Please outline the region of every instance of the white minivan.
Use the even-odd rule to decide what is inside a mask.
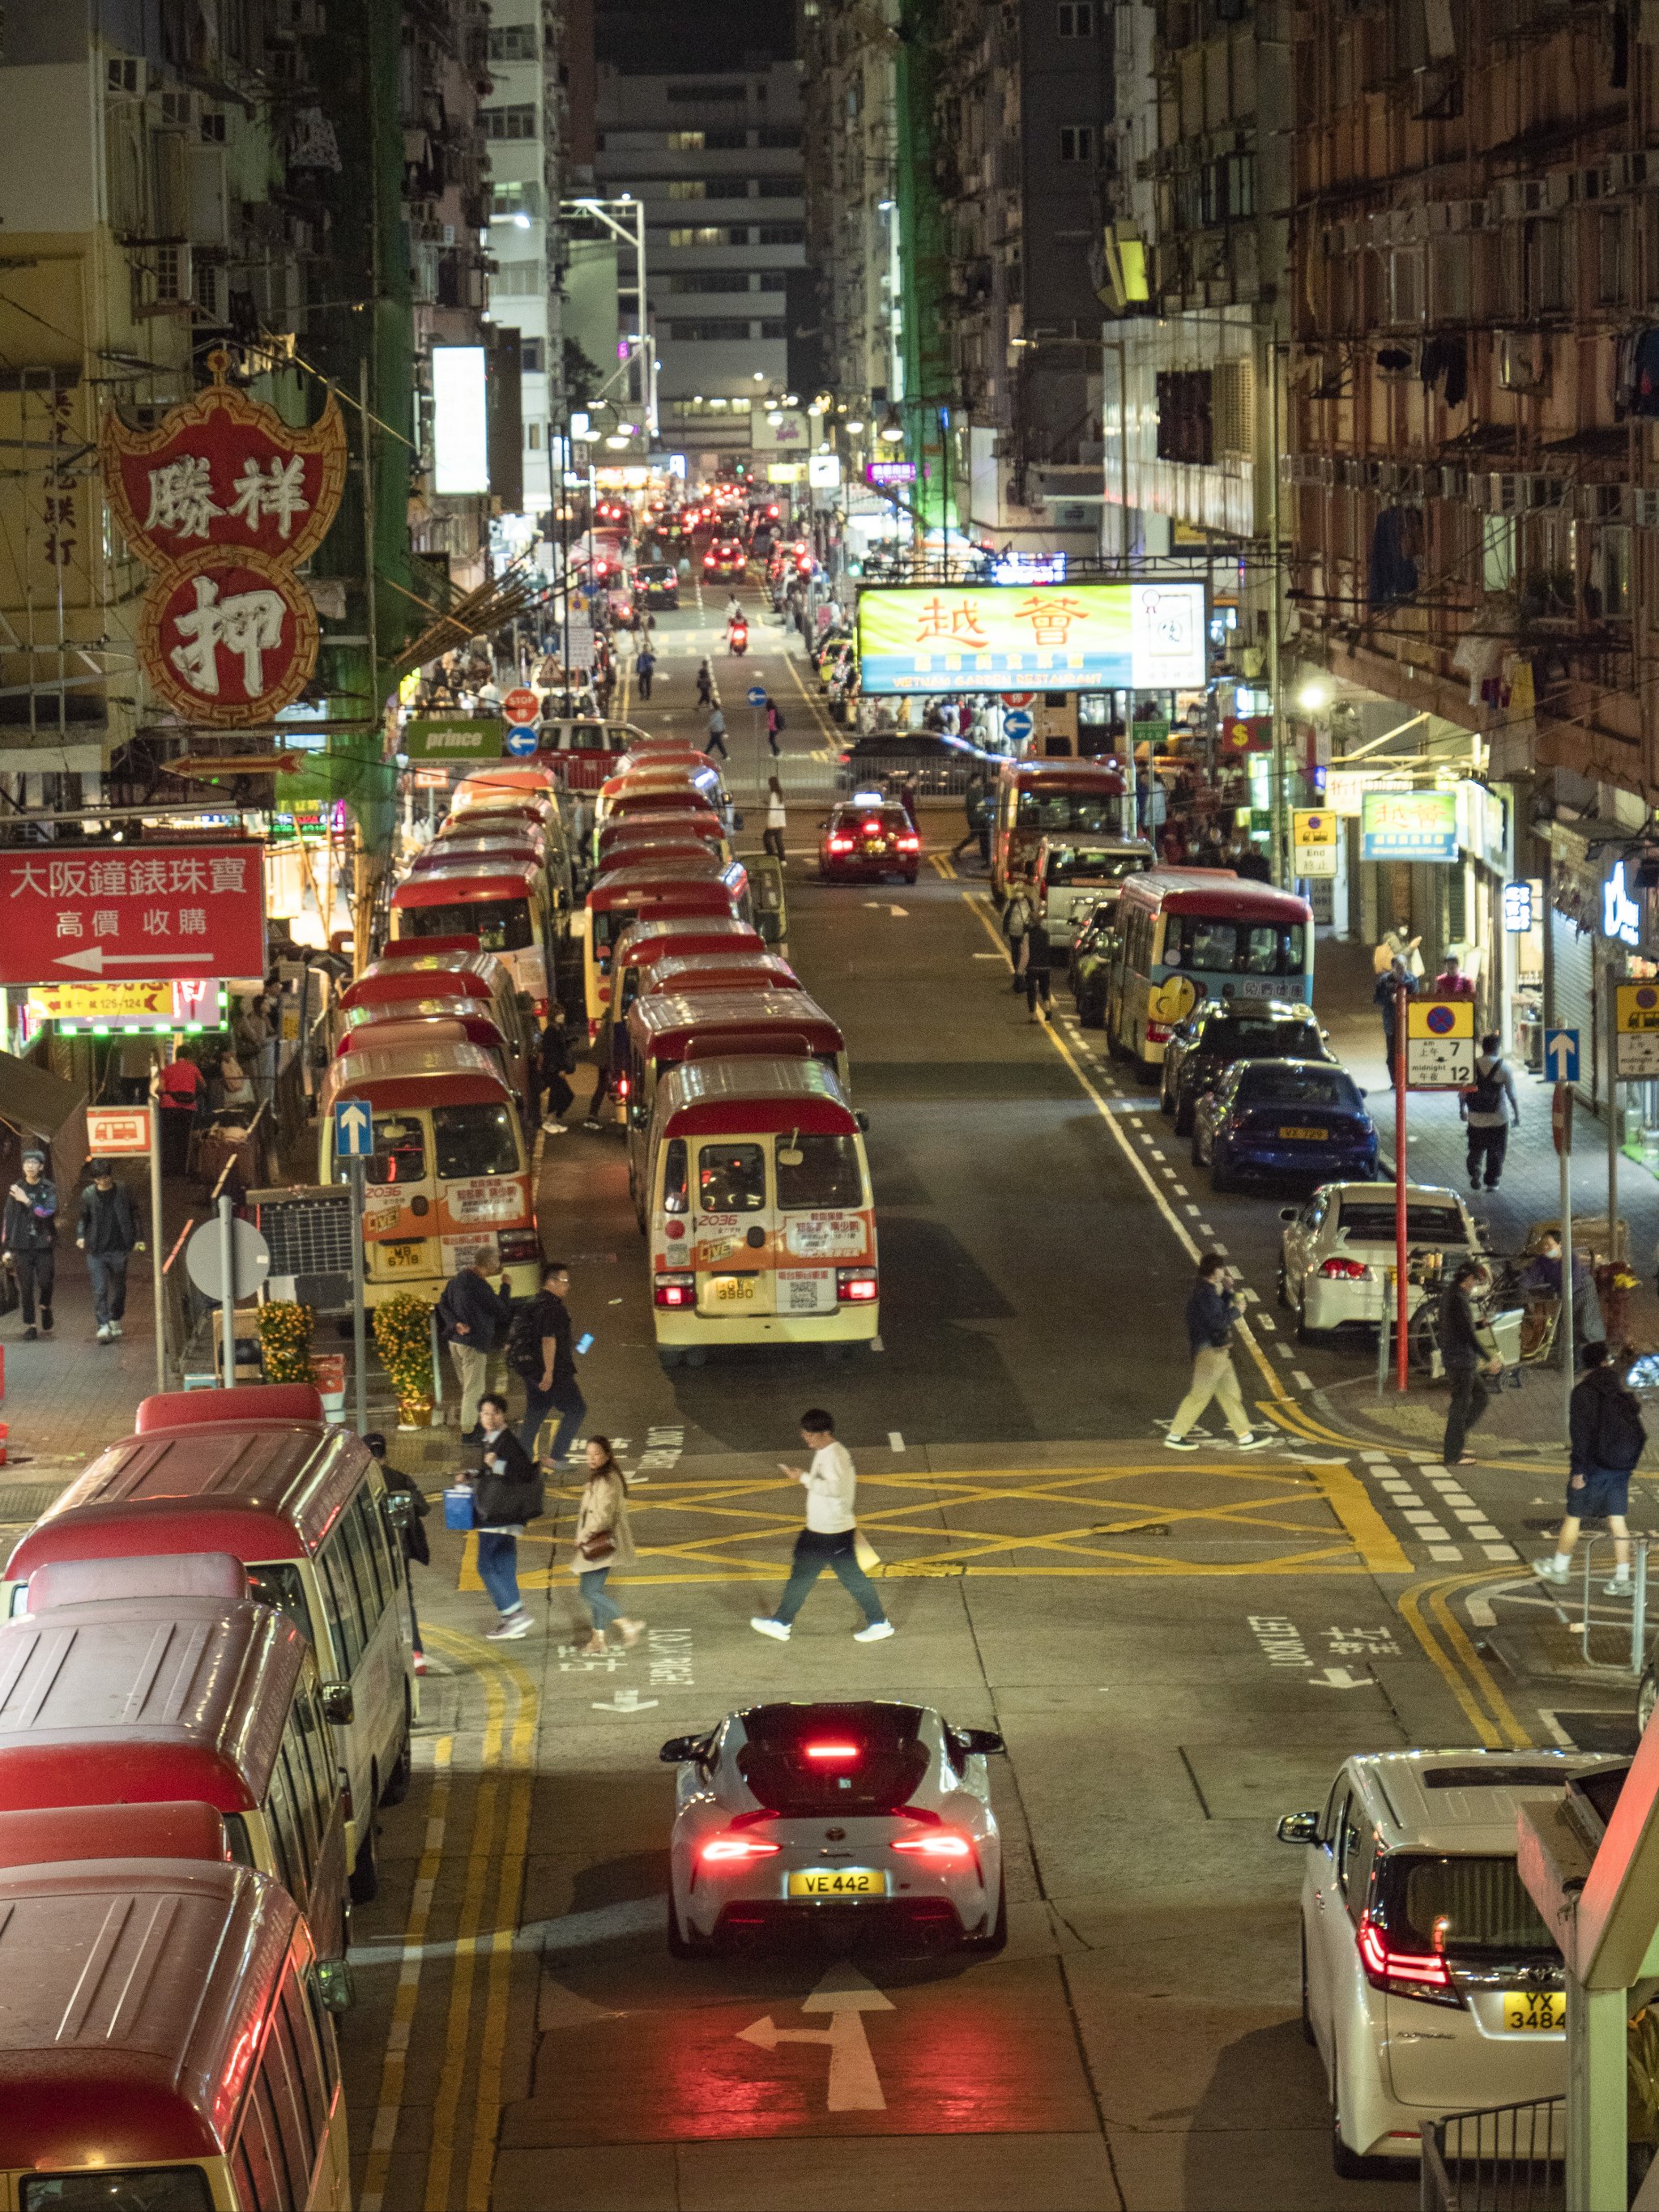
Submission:
[[[1068,949],[1083,925],[1094,917],[1100,908],[1115,906],[1125,878],[1152,868],[1155,857],[1151,845],[1142,841],[1105,837],[1069,837],[1056,836],[1042,838],[1034,866],[1033,896],[1036,915],[1046,929],[1052,946]]]
[[[1566,2065],[1562,1958],[1516,1870],[1516,1808],[1559,1799],[1567,1782],[1629,1765],[1626,1759],[1570,1753],[1499,1753],[1405,1751],[1352,1757],[1341,1767],[1322,1811],[1287,1814],[1278,1825],[1280,1841],[1305,1847],[1301,1907],[1303,2033],[1322,2054],[1331,2097],[1333,2160],[1338,2174],[1354,2179],[1389,2171],[1381,2161],[1417,2160],[1421,2122],[1455,2112],[1553,2098],[1565,2091]]]
[[[313,1644],[321,1676],[324,1713],[333,1726],[343,1796],[351,1893],[361,1903],[376,1894],[375,1810],[407,1793],[415,1702],[410,1618],[398,1525],[379,1467],[354,1433],[324,1425],[319,1393],[298,1383],[152,1395],[139,1405],[137,1433],[102,1452],[16,1545],[6,1566],[0,1601],[5,1617],[27,1610],[28,1578],[40,1568],[64,1562],[202,1553],[227,1554],[245,1566],[252,1596],[287,1613]]]

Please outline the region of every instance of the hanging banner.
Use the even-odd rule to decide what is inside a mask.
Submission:
[[[112,408],[104,417],[100,447],[105,489],[114,517],[132,553],[155,573],[141,610],[137,644],[141,665],[155,696],[192,726],[226,728],[262,724],[296,700],[314,672],[319,636],[316,607],[297,570],[324,538],[337,511],[347,470],[344,423],[331,394],[318,423],[299,429],[223,381],[229,357],[217,350],[208,357],[215,381],[190,401],[168,410],[154,429],[134,429]]]

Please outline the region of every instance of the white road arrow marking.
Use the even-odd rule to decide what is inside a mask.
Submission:
[[[153,975],[179,966],[210,964],[214,957],[210,952],[190,953],[154,951],[142,955],[118,955],[106,952],[100,945],[57,958],[52,964],[92,974],[101,974],[107,966],[129,965],[149,969]]]
[[[826,2028],[779,2029],[769,2014],[737,2033],[738,2038],[770,2051],[785,2042],[825,2044],[830,2051],[826,2107],[830,2111],[879,2111],[887,2107],[860,2015],[864,2011],[895,2010],[890,2001],[854,1969],[844,1966],[831,1969],[801,2006],[803,2012],[830,2012],[831,2024]]]
[[[900,905],[890,904],[889,909],[890,915],[903,918],[908,918],[908,910]]]
[[[1323,1680],[1310,1680],[1312,1686],[1343,1691],[1376,1686],[1370,1676],[1356,1678],[1346,1668],[1327,1668],[1323,1672]]]
[[[630,1689],[619,1689],[614,1699],[610,1701],[594,1701],[593,1709],[611,1711],[620,1713],[637,1712],[656,1705],[659,1701],[653,1698],[641,1699],[637,1692]]]

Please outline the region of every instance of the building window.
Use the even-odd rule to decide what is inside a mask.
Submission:
[[[1057,33],[1061,39],[1093,38],[1096,29],[1094,0],[1059,0],[1057,9]]]
[[[688,130],[667,132],[665,142],[666,149],[672,151],[701,151],[705,149],[705,133],[700,130]]]
[[[526,449],[538,453],[542,448],[543,425],[539,419],[528,418],[525,424]]]
[[[544,264],[538,259],[501,262],[489,280],[491,297],[531,297],[545,291],[546,283]]]
[[[1629,215],[1625,209],[1601,212],[1597,220],[1597,303],[1613,306],[1623,305],[1629,294]]]
[[[712,103],[742,104],[745,97],[745,88],[742,81],[733,82],[714,83],[670,83],[665,88],[669,104],[704,105]]]
[[[800,178],[781,177],[767,177],[754,180],[755,195],[763,198],[799,198],[804,189]]]
[[[479,111],[484,137],[492,140],[533,140],[538,135],[537,109],[533,102],[505,106],[484,107]]]
[[[782,341],[787,339],[788,334],[787,323],[781,320],[764,320],[758,326],[758,336],[764,340]]]
[[[1094,157],[1094,132],[1092,125],[1066,125],[1060,128],[1060,161],[1070,164],[1091,164]]]
[[[227,138],[226,114],[222,109],[210,109],[204,112],[200,125],[201,137],[205,143],[224,143]]]
[[[1515,583],[1516,521],[1514,516],[1487,516],[1483,520],[1482,542],[1482,583],[1486,592],[1503,592],[1512,589]]]
[[[544,341],[539,337],[521,338],[520,346],[520,368],[523,374],[541,374],[544,373],[545,364]]]
[[[763,245],[799,245],[804,242],[804,226],[799,224],[762,225],[756,233],[756,242]]]
[[[489,60],[494,64],[535,60],[538,57],[537,29],[533,22],[491,27],[489,36]]]
[[[707,180],[701,179],[672,179],[665,180],[665,189],[667,198],[678,200],[690,200],[702,199],[708,196]]]
[[[727,233],[720,227],[705,226],[702,227],[670,228],[666,233],[669,247],[690,247],[723,245],[727,242]],[[740,236],[736,242],[743,242]]]
[[[495,184],[492,191],[491,221],[508,221],[520,215],[533,218],[540,215],[542,209],[542,189],[538,181],[507,181]]]
[[[1213,460],[1212,378],[1210,371],[1159,372],[1155,380],[1158,413],[1156,452],[1158,459],[1206,465]]]
[[[748,293],[751,289],[750,274],[747,270],[729,269],[704,269],[693,271],[672,273],[661,278],[658,288],[670,294],[713,294]]]
[[[757,142],[761,148],[778,149],[792,149],[800,148],[804,141],[800,131],[778,128],[767,128],[758,131]]]
[[[669,325],[670,336],[677,343],[703,342],[745,342],[750,338],[750,326],[747,320],[712,319],[685,321],[677,319]]]

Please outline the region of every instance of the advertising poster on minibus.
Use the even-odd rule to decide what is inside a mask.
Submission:
[[[1045,690],[1166,689],[1201,684],[1205,679],[1205,594],[1200,582],[986,586],[924,585],[868,590],[859,596],[858,628],[861,684],[866,695],[1005,690],[1024,685]]]

